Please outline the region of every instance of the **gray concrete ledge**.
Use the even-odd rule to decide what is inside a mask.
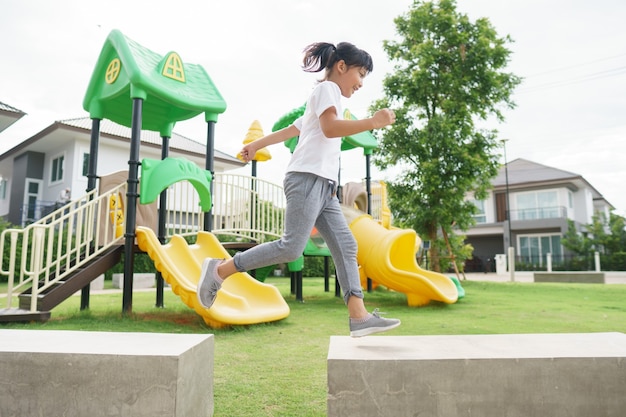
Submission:
[[[0,416],[50,416],[83,417],[87,416],[180,417],[194,416],[209,417],[213,415],[213,365],[214,335],[59,331],[15,330],[0,330]]]
[[[155,273],[133,273],[133,290],[140,289],[150,288],[154,288],[156,281],[156,277]],[[114,288],[123,289],[124,285],[124,273],[113,273],[112,276],[112,283]]]
[[[621,333],[595,333],[587,334],[468,335],[464,336],[376,336],[357,339],[337,336],[331,337],[328,358],[328,416],[393,417],[401,416],[456,417],[478,416],[485,417],[587,417],[592,416],[617,417],[626,415],[626,335]]]
[[[575,271],[560,271],[558,272],[533,272],[534,282],[580,283],[605,283],[605,272]]]

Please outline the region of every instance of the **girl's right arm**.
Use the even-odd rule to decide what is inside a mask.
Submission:
[[[356,120],[348,120],[340,119],[337,115],[335,107],[328,107],[320,116],[320,126],[323,132],[326,137],[343,137],[374,129],[378,129],[395,123],[396,118],[395,114],[392,110],[386,109],[378,110],[371,118]]]
[[[272,133],[250,143],[244,146],[240,152],[241,155],[245,162],[248,162],[252,160],[259,149],[278,143],[284,142],[292,137],[299,136],[300,132],[296,126],[292,124],[292,125]]]

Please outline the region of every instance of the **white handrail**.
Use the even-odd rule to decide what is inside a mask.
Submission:
[[[37,295],[54,285],[112,246],[120,244],[120,235],[115,233],[115,226],[109,213],[111,195],[126,195],[126,182],[100,196],[95,189],[82,198],[62,207],[36,222],[21,229],[5,229],[0,236],[0,252],[4,253],[8,245],[8,266],[4,259],[0,267],[0,274],[8,277],[7,308],[12,308],[13,294],[31,285],[31,311],[36,311]],[[16,264],[20,257],[19,268]]]

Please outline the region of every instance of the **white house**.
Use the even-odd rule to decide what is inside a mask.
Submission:
[[[517,259],[523,262],[541,264],[546,261],[546,254],[551,253],[554,261],[558,261],[568,254],[561,244],[561,240],[568,227],[568,220],[572,220],[580,232],[585,224],[592,223],[592,216],[599,211],[607,215],[613,208],[595,188],[580,175],[523,159],[515,159],[502,167],[493,182],[493,188],[485,200],[476,201],[470,194],[467,199],[472,200],[479,210],[475,217],[476,225],[468,230],[466,242],[474,246],[474,261],[466,265],[466,271],[492,269],[495,255],[506,254],[509,246],[514,247]]]
[[[0,215],[13,224],[21,225],[38,219],[56,205],[63,190],[70,188],[72,199],[83,197],[87,188],[87,177],[90,148],[91,118],[81,118],[58,121],[4,153],[0,157],[0,176],[2,185],[0,197]],[[97,175],[102,176],[114,172],[128,169],[131,129],[105,119],[100,123],[100,138],[98,150]],[[204,169],[205,163],[206,145],[183,136],[173,133],[169,141],[169,156],[189,159]],[[140,158],[161,159],[162,139],[156,131],[141,131]],[[237,159],[215,149],[214,156],[214,172],[223,172],[241,167],[246,165]],[[0,104],[0,131],[2,124],[8,125],[16,111],[6,110]]]

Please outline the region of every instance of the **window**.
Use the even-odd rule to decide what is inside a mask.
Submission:
[[[0,199],[5,200],[6,198],[7,184],[7,180],[3,178],[1,179],[0,180]]]
[[[28,224],[39,219],[41,216],[41,206],[40,202],[42,185],[41,180],[29,179],[27,178],[25,183],[24,204],[24,209],[22,212],[22,225]]]
[[[184,67],[182,61],[180,57],[177,53],[173,52],[167,57],[162,73],[163,76],[185,83],[185,76]]]
[[[83,153],[82,168],[82,176],[87,176],[89,171],[89,162],[90,154],[88,153]]]
[[[52,163],[50,180],[52,183],[59,182],[63,180],[64,163],[64,156],[60,155],[52,160]]]
[[[549,191],[541,191],[517,194],[516,197],[517,210],[516,211],[518,220],[528,220],[554,218],[559,218],[558,194],[554,189]]]
[[[475,205],[477,209],[476,213],[472,216],[476,222],[478,224],[482,224],[486,223],[485,204],[484,200],[472,200],[473,204]]]
[[[557,234],[550,234],[546,235],[525,235],[519,236],[520,255],[522,262],[541,266],[547,264],[547,253],[552,254],[552,263],[559,263],[563,262],[563,252],[561,244],[561,236]]]

